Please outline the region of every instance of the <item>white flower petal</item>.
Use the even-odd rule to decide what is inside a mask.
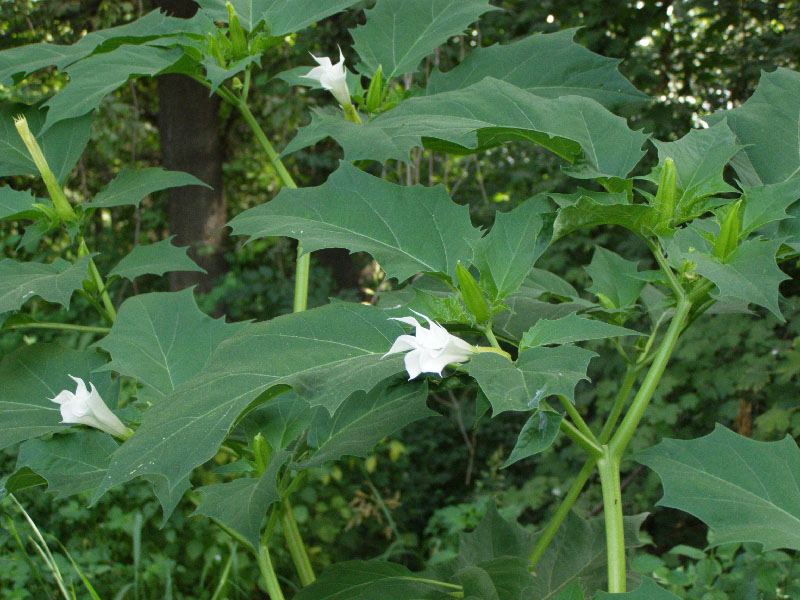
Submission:
[[[418,348],[419,346],[414,336],[406,335],[400,335],[395,341],[390,350],[381,358],[394,354]]]
[[[409,380],[413,380],[424,371],[421,365],[422,352],[419,350],[413,350],[407,353],[404,359],[405,367],[409,375]]]

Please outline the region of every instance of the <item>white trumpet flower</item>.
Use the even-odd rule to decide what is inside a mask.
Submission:
[[[87,425],[104,431],[116,437],[127,439],[133,432],[121,422],[106,405],[97,391],[94,385],[90,383],[91,390],[87,390],[84,380],[68,375],[78,384],[75,393],[65,389],[50,401],[59,404],[63,423],[70,423]]]
[[[415,335],[400,335],[383,358],[390,355],[408,351],[404,359],[406,369],[410,380],[415,378],[422,373],[435,373],[441,375],[442,371],[447,364],[465,362],[476,351],[474,347],[458,337],[452,335],[443,327],[422,314],[411,311],[428,321],[429,329],[424,328],[414,317],[406,317],[393,319],[415,327]]]
[[[301,77],[317,80],[322,87],[331,92],[342,107],[350,107],[352,104],[346,80],[347,73],[344,67],[344,57],[341,49],[339,49],[340,59],[338,63],[334,65],[328,57],[318,57],[311,55],[317,62],[319,66],[311,69],[307,74]]]

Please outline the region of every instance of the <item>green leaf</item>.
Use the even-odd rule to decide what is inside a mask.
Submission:
[[[457,205],[451,201],[444,187],[400,186],[369,175],[349,164],[343,163],[324,185],[311,188],[285,189],[273,200],[243,212],[228,223],[234,234],[261,237],[283,235],[299,239],[305,252],[310,252],[324,248],[346,248],[352,251],[366,251],[373,255],[387,274],[402,281],[422,271],[444,273],[454,277],[457,260],[468,261],[472,255],[471,246],[480,238],[480,231],[471,225],[467,207]]]
[[[356,392],[343,402],[332,417],[325,411],[317,411],[308,433],[308,444],[316,449],[311,459],[300,462],[298,468],[303,469],[319,465],[346,455],[364,457],[384,438],[415,421],[439,414],[427,408],[427,386],[424,381],[395,386],[383,382],[367,393],[360,391]]]
[[[694,218],[697,214],[695,208],[699,200],[717,194],[737,191],[723,180],[723,170],[729,162],[742,148],[727,123],[722,120],[709,128],[692,130],[682,138],[673,142],[664,142],[652,140],[658,151],[659,163],[663,164],[666,158],[671,158],[675,164],[678,195],[676,218],[680,222]],[[660,176],[660,167],[655,169],[647,178],[658,183]]]
[[[653,207],[642,204],[631,204],[627,202],[618,204],[606,204],[597,200],[608,194],[598,194],[598,198],[593,195],[582,194],[574,205],[562,207],[558,212],[554,225],[553,240],[557,240],[577,230],[600,225],[618,225],[626,228],[642,237],[650,236],[658,222],[658,213]],[[613,195],[618,197],[623,195]]]
[[[637,331],[573,314],[556,320],[540,320],[523,336],[520,349],[552,344],[564,344],[582,341],[634,335],[639,336],[643,335]]]
[[[490,502],[485,515],[473,532],[460,534],[458,563],[468,565],[477,565],[504,556],[510,556],[520,558],[527,558],[534,547],[535,541],[531,533],[520,526],[517,522],[504,519],[499,513],[494,503]]]
[[[767,224],[789,218],[786,209],[800,198],[800,178],[795,178],[785,182],[760,186],[743,186],[744,210],[742,218],[742,227],[741,236],[744,237]]]
[[[102,368],[135,378],[150,388],[160,397],[168,396],[181,384],[201,372],[220,343],[243,328],[243,324],[227,324],[222,320],[213,320],[198,309],[191,288],[179,292],[143,294],[129,298],[122,305],[110,333],[95,344],[108,352],[113,360]]]
[[[241,24],[246,30],[250,31],[262,21],[266,21],[269,28],[269,33],[274,36],[281,36],[298,31],[326,17],[342,11],[358,3],[360,0],[327,0],[323,2],[316,0],[230,0],[233,6]],[[219,22],[228,22],[228,14],[225,0],[198,0],[197,2],[208,16]]]
[[[87,115],[65,120],[43,131],[45,112],[36,106],[21,104],[1,104],[0,109],[0,177],[19,175],[39,175],[38,169],[29,154],[14,124],[14,118],[18,115],[25,116],[30,130],[38,142],[53,173],[59,182],[63,183],[71,172],[89,140],[92,117]]]
[[[57,499],[95,489],[106,474],[111,455],[119,445],[106,433],[92,429],[87,429],[55,436],[48,440],[29,439],[21,444],[16,466],[17,470],[27,466],[46,480],[49,492],[56,494]]]
[[[13,493],[34,487],[43,486],[48,483],[45,479],[27,467],[23,467],[10,475],[0,480],[0,500],[6,497],[9,493]]]
[[[242,72],[251,65],[255,65],[260,66],[261,59],[261,55],[251,55],[232,63],[226,68],[220,66],[216,58],[209,56],[205,58],[202,62],[205,69],[206,79],[211,83],[210,92],[212,93],[227,80]]]
[[[663,588],[649,578],[643,578],[641,584],[633,591],[626,593],[611,593],[600,591],[593,597],[593,600],[678,600],[678,596],[674,595]]]
[[[583,519],[571,512],[547,548],[534,570],[533,585],[529,588],[527,597],[548,600],[558,598],[561,593],[577,582],[581,583],[589,596],[605,586],[607,578],[605,524],[603,516],[588,520]],[[625,546],[629,548],[641,546],[639,531],[643,522],[647,516],[647,513],[624,518]]]
[[[490,232],[477,243],[475,252],[476,256],[473,262],[479,269],[481,277],[481,287],[486,290],[493,301],[498,302],[515,292],[522,284],[535,262],[546,248],[538,238],[544,224],[541,216],[542,208],[539,203],[529,200],[508,213],[497,213],[494,224]]]
[[[205,270],[198,266],[187,254],[188,247],[175,247],[170,241],[176,236],[171,236],[165,240],[144,246],[138,245],[109,272],[109,276],[116,275],[131,280],[140,275],[147,274],[162,275],[169,271],[197,271],[205,273]]]
[[[276,479],[280,468],[285,464],[291,455],[289,452],[276,451],[271,454],[269,463],[260,478],[246,477],[223,483],[203,487],[198,490],[202,496],[201,501],[193,515],[204,515],[215,519],[243,536],[255,550],[259,548],[261,524],[271,504],[281,499]]]
[[[582,585],[577,580],[570,585],[562,589],[560,593],[555,596],[552,600],[585,600],[585,597]]]
[[[629,129],[626,120],[615,116],[594,100],[577,96],[567,96],[551,99],[537,96],[508,83],[492,78],[487,78],[464,89],[429,96],[413,98],[361,125],[318,111],[313,115],[310,125],[301,129],[283,152],[288,154],[331,136],[343,147],[345,160],[371,159],[383,162],[392,158],[408,162],[410,149],[424,145],[453,153],[474,153],[511,141],[528,141],[544,146],[574,165],[570,172],[574,176],[583,178],[606,177],[626,177],[645,153],[641,148],[647,136]]]
[[[193,488],[188,476],[180,481],[174,487],[170,488],[166,478],[158,475],[150,475],[144,478],[152,484],[154,493],[162,508],[162,519],[159,527],[163,528],[166,523],[187,490]]]
[[[581,380],[588,380],[586,373],[589,362],[597,354],[576,346],[532,348],[522,352],[515,363],[495,353],[481,353],[473,356],[465,366],[468,373],[474,377],[492,405],[494,416],[506,411],[528,411],[537,408],[540,401],[552,395],[563,395],[571,399],[574,397],[574,388]]]
[[[314,583],[302,589],[294,596],[294,600],[363,600],[377,598],[384,600],[406,600],[429,597],[430,591],[453,591],[445,587],[435,586],[417,581],[415,574],[403,565],[378,560],[366,561],[357,560],[334,564],[326,569]]]
[[[110,52],[93,55],[70,66],[66,70],[70,77],[70,82],[44,105],[49,108],[47,115],[45,129],[49,128],[59,121],[84,115],[96,109],[104,97],[122,85],[133,75],[146,76],[154,76],[167,69],[178,61],[183,55],[183,51],[176,48],[164,48],[152,46],[136,46],[125,44]]]
[[[598,246],[595,250],[591,263],[585,269],[592,279],[592,286],[586,289],[596,295],[602,295],[610,300],[616,308],[623,308],[631,306],[636,302],[643,288],[647,282],[637,277],[638,271],[638,262],[629,261],[610,251]]]
[[[372,73],[381,65],[388,80],[416,71],[420,61],[433,52],[435,48],[444,43],[452,36],[457,35],[486,12],[497,9],[484,0],[428,0],[424,3],[404,0],[379,0],[373,9],[365,11],[366,23],[351,31],[355,49],[364,63],[363,71]]]
[[[540,300],[526,294],[514,294],[506,299],[503,303],[509,310],[501,312],[494,317],[493,324],[493,330],[503,336],[517,341],[521,340],[522,336],[541,319],[555,320],[585,309],[592,304],[585,301],[577,301],[552,303]]]
[[[764,551],[780,548],[800,549],[800,495],[797,491],[800,484],[800,450],[789,436],[778,442],[760,442],[743,437],[718,424],[711,434],[695,440],[667,440],[636,455],[635,459],[658,473],[664,487],[664,495],[659,504],[688,512],[706,523],[714,532],[713,545],[735,542],[757,542],[764,545]]]
[[[74,265],[59,258],[49,264],[26,262],[9,259],[0,260],[0,314],[21,308],[34,294],[49,302],[58,303],[68,309],[73,292],[81,287],[82,281],[88,277],[88,264],[90,257],[86,256],[76,260]]]
[[[292,387],[302,400],[314,406],[324,406],[332,413],[354,391],[370,389],[380,381],[403,370],[403,356],[394,356],[381,360],[396,338],[405,332],[400,324],[390,320],[377,308],[358,304],[336,303],[327,306],[277,318],[268,322],[248,324],[219,346],[202,370],[192,379],[184,383],[163,402],[156,404],[146,412],[141,427],[115,453],[108,476],[99,493],[135,477],[155,473],[165,475],[173,485],[189,474],[193,468],[212,458],[240,415]]]
[[[96,195],[92,201],[85,204],[85,208],[113,207],[127,205],[133,205],[138,206],[142,199],[154,192],[170,188],[194,185],[202,186],[211,189],[208,185],[188,173],[177,171],[167,171],[161,168],[152,167],[141,169],[122,168],[117,176]]]
[[[487,77],[492,77],[512,84],[540,96],[552,98],[564,95],[577,95],[591,98],[611,109],[627,104],[647,102],[649,98],[638,90],[620,74],[617,67],[621,60],[603,57],[574,42],[576,27],[552,33],[536,34],[505,45],[498,44],[474,50],[456,67],[445,73],[433,70],[427,89],[429,95],[467,87]],[[546,63],[547,68],[541,68]]]
[[[32,44],[10,49],[0,52],[0,85],[11,86],[37,70],[54,65],[61,71],[71,64],[88,56],[98,50],[109,51],[123,43],[142,43],[162,36],[192,31],[198,19],[185,19],[169,17],[157,9],[128,24],[92,32],[85,35],[73,45],[58,45],[47,43]]]
[[[709,253],[701,252],[687,252],[681,256],[697,263],[696,271],[717,285],[720,297],[735,298],[765,307],[781,321],[785,321],[778,305],[780,283],[790,278],[777,266],[775,256],[782,243],[781,239],[770,241],[756,239],[744,242],[728,257],[724,263]]]
[[[523,427],[519,435],[511,454],[501,468],[506,468],[523,459],[542,452],[552,445],[558,434],[563,415],[554,411],[547,411],[541,410],[531,415]]]
[[[34,203],[42,203],[46,205],[50,202],[44,199],[34,197],[30,191],[18,191],[8,187],[4,186],[0,188],[0,219],[34,218],[37,214],[33,206]]]
[[[743,184],[753,186],[784,182],[800,174],[800,136],[798,132],[798,117],[800,113],[800,73],[782,67],[770,72],[762,72],[756,92],[741,106],[732,110],[718,111],[705,119],[712,124],[725,119],[742,149],[731,162]]]
[[[504,556],[476,565],[463,568],[454,575],[455,580],[462,584],[464,596],[470,598],[474,597],[482,600],[519,600],[527,597],[527,591],[532,579],[527,560],[519,557]]]
[[[0,450],[18,442],[37,437],[68,427],[62,423],[58,405],[49,400],[65,389],[75,390],[75,384],[67,375],[71,375],[94,383],[102,391],[102,375],[89,375],[105,362],[99,353],[92,351],[79,351],[52,344],[37,344],[30,346],[25,346],[5,356],[0,363],[0,381],[4,382],[0,390]],[[113,408],[110,397],[105,399],[109,406]]]

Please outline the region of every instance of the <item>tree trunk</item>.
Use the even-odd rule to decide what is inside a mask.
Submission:
[[[206,88],[185,75],[169,74],[158,77],[159,103],[159,124],[163,165],[168,169],[188,172],[209,185],[214,189],[192,186],[170,189],[168,199],[168,220],[170,232],[176,235],[175,244],[190,245],[190,255],[208,274],[193,272],[174,272],[170,274],[170,288],[175,291],[198,283],[202,291],[210,290],[212,281],[225,272],[224,249],[226,214],[226,202],[223,188],[222,165],[223,154],[219,128],[219,100],[217,96],[210,96]],[[159,0],[157,4],[175,17],[189,18],[197,11],[197,5],[191,0]]]

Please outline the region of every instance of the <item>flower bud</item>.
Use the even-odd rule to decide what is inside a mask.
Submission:
[[[470,272],[459,262],[456,267],[456,272],[460,293],[465,306],[476,319],[479,324],[485,322],[490,318],[489,309],[489,305],[483,292]]]
[[[208,51],[210,55],[216,59],[218,63],[222,68],[226,68],[226,61],[223,53],[218,42],[216,37],[212,35],[209,35],[208,40]]]
[[[60,404],[60,411],[62,418],[62,423],[81,424],[90,426],[101,430],[121,439],[127,439],[134,432],[124,425],[107,407],[93,384],[90,383],[91,390],[87,389],[83,380],[69,375],[78,385],[75,394],[65,389],[50,401]]]
[[[367,111],[374,113],[380,108],[382,96],[382,66],[379,66],[373,75],[373,76],[368,89],[366,99],[366,107]]]
[[[258,433],[253,440],[253,448],[256,471],[260,476],[265,471],[272,453],[272,449],[270,445],[261,433]]]
[[[677,192],[676,185],[676,181],[677,175],[674,163],[671,158],[666,158],[662,167],[660,180],[657,193],[655,199],[655,206],[658,213],[658,224],[669,227],[673,218],[676,205]]]
[[[234,59],[237,60],[244,58],[249,55],[248,45],[245,32],[240,23],[234,8],[230,2],[226,2],[226,7],[229,17],[228,24]]]
[[[77,221],[77,216],[65,195],[55,176],[52,172],[38,143],[29,128],[25,117],[21,115],[15,118],[15,126],[42,178],[47,188],[54,206],[55,212],[62,221]]]
[[[740,224],[738,212],[741,200],[729,208],[722,222],[719,234],[715,243],[713,253],[720,261],[724,262],[737,247],[738,243]]]

